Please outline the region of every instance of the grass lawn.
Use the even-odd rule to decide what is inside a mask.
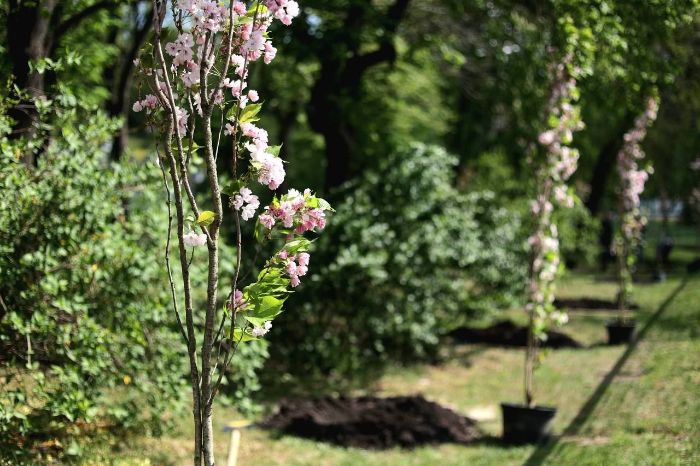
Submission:
[[[508,447],[499,444],[500,426],[499,401],[521,401],[523,356],[522,350],[467,345],[448,349],[450,355],[442,365],[394,368],[364,392],[383,396],[418,393],[477,419],[485,438],[472,446],[446,445],[422,448],[412,451],[392,450],[379,452],[340,448],[291,437],[279,437],[257,429],[244,432],[238,465],[524,465],[651,465],[700,464],[700,326],[700,275],[686,280],[675,276],[663,283],[638,285],[634,299],[642,306],[638,315],[643,330],[638,345],[610,347],[601,344],[605,341],[604,322],[613,314],[598,311],[572,312],[570,324],[563,329],[590,347],[585,349],[549,351],[536,373],[537,403],[559,407],[555,425],[556,438],[550,444],[538,446]],[[161,439],[137,439],[127,447],[100,448],[88,464],[188,464],[192,455],[189,429]],[[615,283],[597,281],[591,276],[574,275],[561,283],[561,297],[595,297],[613,300],[615,294]],[[224,465],[228,441],[227,434],[220,433],[216,439],[219,462]],[[221,407],[217,412],[217,429],[236,415]],[[182,425],[189,426],[192,420],[185,418]]]

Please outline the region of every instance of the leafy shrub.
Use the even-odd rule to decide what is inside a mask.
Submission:
[[[581,201],[577,197],[574,207],[570,209],[560,209],[555,214],[555,220],[558,226],[560,242],[561,255],[568,268],[584,267],[590,267],[595,265],[600,249],[599,240],[600,222],[593,217]]]
[[[323,236],[314,244],[314,262],[319,268],[290,301],[288,313],[279,327],[285,330],[278,335],[272,329],[271,364],[284,364],[284,369],[298,374],[335,375],[359,374],[393,360],[405,361],[434,358],[441,333],[469,317],[510,303],[517,297],[524,279],[524,240],[519,236],[520,218],[495,205],[492,193],[460,194],[453,186],[455,158],[440,148],[415,144],[386,158],[377,171],[369,173],[345,188],[343,200],[336,205],[337,211]]]
[[[522,235],[528,236],[533,226],[529,224],[530,214],[529,199],[534,186],[531,178],[516,172],[512,163],[503,152],[495,151],[482,153],[469,167],[466,186],[470,192],[480,192],[484,190],[493,190],[496,203],[525,216],[527,220],[523,222],[524,229]],[[599,242],[598,237],[600,224],[590,213],[578,197],[572,209],[558,209],[555,214],[555,221],[558,226],[560,242],[560,251],[565,264],[570,268],[594,265],[599,251]]]
[[[105,425],[114,433],[145,432],[158,436],[166,427],[190,392],[185,383],[181,337],[175,327],[163,257],[167,224],[167,215],[162,188],[158,190],[160,171],[154,164],[108,163],[103,146],[117,126],[93,107],[85,107],[69,95],[60,95],[52,102],[45,102],[37,132],[30,138],[9,140],[10,120],[0,119],[0,334],[0,453],[18,462],[22,455],[42,455],[42,449],[60,440],[63,454],[79,454],[82,437]],[[260,387],[253,369],[262,365],[266,354],[265,343],[251,343],[237,359],[225,386],[232,397],[250,410],[250,392]],[[29,151],[37,153],[36,166],[29,166],[21,160]]]
[[[143,188],[151,183],[149,171],[129,164],[106,164],[102,148],[117,126],[96,109],[81,107],[71,95],[62,95],[42,106],[42,121],[33,137],[12,141],[3,136],[0,171],[0,294],[3,301],[0,310],[0,373],[5,388],[0,396],[0,435],[3,452],[32,450],[36,443],[90,430],[102,423],[116,430],[139,428],[158,434],[164,414],[178,398],[180,389],[180,359],[173,344],[178,335],[171,329],[167,290],[160,284],[163,276],[160,208],[150,211],[151,206],[164,204]],[[29,166],[21,160],[30,150],[37,153],[36,166]]]

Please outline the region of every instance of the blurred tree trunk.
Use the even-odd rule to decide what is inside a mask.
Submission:
[[[60,2],[56,0],[41,0],[33,1],[9,0],[9,7],[7,11],[6,37],[7,53],[10,60],[15,85],[25,93],[17,104],[8,112],[14,123],[10,138],[29,137],[34,133],[38,115],[35,100],[45,95],[46,85],[45,73],[39,71],[32,65],[42,60],[54,57],[61,38],[81,23],[85,19],[104,8],[113,8],[119,5],[116,0],[107,0],[99,1],[71,15],[63,16],[64,9],[69,2]],[[33,153],[27,152],[24,156],[24,162],[29,165],[34,165],[36,161]]]
[[[615,159],[617,154],[622,147],[624,134],[627,132],[633,123],[636,115],[632,112],[628,112],[603,146],[599,150],[593,170],[590,182],[590,192],[586,202],[586,206],[593,217],[599,214],[611,174],[615,166]]]
[[[321,70],[313,86],[310,99],[306,111],[311,128],[323,136],[325,143],[326,168],[325,189],[329,190],[350,179],[353,174],[352,158],[354,154],[355,136],[348,112],[348,107],[358,99],[364,74],[372,67],[381,63],[392,63],[397,56],[393,41],[397,30],[406,13],[410,0],[395,0],[382,16],[370,3],[356,3],[347,9],[339,36],[347,53],[337,53],[338,41],[327,41],[324,45],[328,48],[318,55],[321,61]],[[363,27],[379,15],[384,33],[378,46],[373,51],[361,52]]]
[[[50,28],[58,0],[42,0],[35,2],[19,2],[15,0],[11,0],[7,20],[7,51],[11,62],[15,85],[27,93],[17,104],[9,110],[9,115],[15,122],[10,138],[16,138],[32,135],[38,114],[34,101],[44,95],[44,74],[32,68],[31,64],[47,57],[52,46],[53,36]],[[26,152],[24,156],[24,162],[29,165],[34,165],[35,161],[32,153]]]
[[[129,115],[132,85],[135,66],[134,62],[149,33],[153,17],[153,11],[150,2],[146,2],[145,13],[142,19],[139,13],[141,9],[141,1],[131,5],[129,38],[121,60],[109,71],[113,76],[112,94],[108,107],[110,116],[123,118],[122,125],[119,131],[114,137],[110,156],[112,160],[119,160],[127,147],[129,132]]]

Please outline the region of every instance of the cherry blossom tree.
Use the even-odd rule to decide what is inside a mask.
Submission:
[[[634,126],[623,136],[624,143],[617,156],[616,170],[619,179],[618,196],[619,231],[613,247],[617,258],[619,290],[618,300],[619,320],[624,321],[624,312],[627,307],[632,284],[631,271],[636,258],[634,252],[639,244],[646,220],[640,209],[640,195],[644,190],[645,184],[652,170],[650,165],[644,168],[640,167],[640,163],[646,155],[640,146],[647,133],[647,129],[656,119],[658,108],[658,99],[654,97],[647,98],[645,111],[635,119]]]
[[[533,375],[538,349],[538,342],[546,337],[546,328],[552,322],[562,324],[567,321],[567,315],[554,307],[555,280],[561,268],[557,226],[552,217],[555,206],[573,207],[575,201],[573,190],[567,186],[567,181],[576,170],[579,156],[578,150],[569,146],[573,140],[573,133],[584,128],[577,105],[578,91],[574,76],[577,71],[569,64],[570,60],[565,60],[554,67],[554,85],[547,107],[548,129],[540,133],[538,140],[544,151],[543,157],[531,157],[530,164],[536,173],[537,191],[535,199],[531,201],[531,212],[535,220],[535,230],[529,238],[531,253],[527,311],[529,320],[525,367],[525,401],[528,406],[534,406],[533,385]]]
[[[158,155],[169,214],[169,233],[175,227],[181,282],[177,286],[170,260],[171,234],[167,238],[165,254],[175,318],[188,349],[195,433],[194,465],[214,465],[212,416],[213,402],[226,371],[240,344],[263,337],[270,329],[292,287],[298,286],[308,270],[310,241],[303,234],[323,230],[330,205],[307,190],[302,192],[292,189],[282,195],[274,194],[270,203],[260,211],[261,201],[251,188],[256,182],[275,192],[285,179],[284,164],[278,156],[280,146],[269,146],[267,131],[256,125],[262,105],[259,93],[248,85],[249,64],[259,61],[268,64],[275,58],[276,50],[270,38],[269,26],[276,20],[288,26],[299,13],[299,5],[293,0],[256,0],[248,5],[240,1],[224,3],[213,0],[153,0],[154,38],[142,55],[139,68],[149,93],[133,104],[133,111],[146,113],[149,124],[159,137]],[[270,241],[279,246],[276,253],[263,264],[256,278],[245,284],[241,256],[253,248],[244,246],[241,223],[255,220],[255,237],[262,242]],[[196,252],[200,248],[207,250],[206,305],[200,310],[195,304],[191,263],[200,259]],[[206,199],[197,199],[190,182],[190,165],[197,156],[204,160],[208,190]],[[231,227],[235,232],[235,257],[220,257],[222,226],[229,215]],[[225,178],[232,181],[224,188],[217,164],[218,157],[230,157],[232,170]],[[220,261],[230,261],[234,264],[232,276],[220,276]],[[174,25],[176,35],[172,41],[166,41],[165,18]],[[231,138],[231,154],[220,153],[222,136]],[[221,295],[219,291],[222,279],[230,282]],[[202,210],[200,201],[213,206],[213,210]],[[212,122],[221,122],[216,133]]]

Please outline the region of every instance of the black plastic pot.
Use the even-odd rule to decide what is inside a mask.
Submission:
[[[613,320],[606,323],[606,327],[608,335],[608,344],[613,345],[626,344],[632,341],[636,327],[636,323],[633,321],[627,321]]]
[[[547,439],[550,434],[552,421],[557,412],[556,408],[539,406],[531,407],[521,404],[505,403],[501,403],[503,418],[503,438],[504,442],[514,444],[537,443]]]

